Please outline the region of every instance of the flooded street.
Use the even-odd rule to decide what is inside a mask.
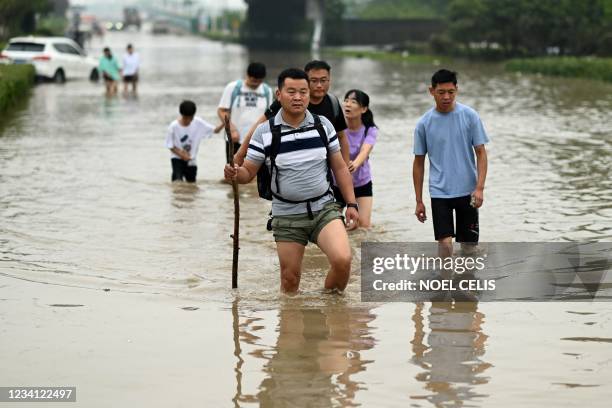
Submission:
[[[344,298],[320,293],[328,261],[312,244],[306,251],[300,295],[290,299],[279,294],[279,267],[272,235],[265,230],[269,203],[258,198],[255,185],[241,186],[241,213],[239,290],[231,291],[233,207],[230,186],[221,182],[225,154],[222,134],[201,142],[197,185],[171,184],[169,152],[163,145],[167,126],[177,116],[180,100],[193,99],[202,118],[217,125],[216,108],[225,84],[242,76],[251,59],[267,63],[269,84],[275,84],[277,72],[290,65],[302,67],[310,58],[307,54],[255,54],[238,45],[225,45],[193,37],[153,36],[143,33],[112,33],[92,43],[90,53],[98,58],[105,44],[119,57],[130,41],[143,60],[138,96],[104,97],[103,85],[80,81],[35,86],[29,101],[0,126],[0,356],[6,368],[0,371],[0,386],[77,386],[77,407],[179,407],[478,406],[608,406],[612,391],[612,308],[610,303],[486,303],[452,308],[445,304],[360,303],[359,265],[361,241],[433,241],[431,220],[422,225],[415,220],[412,180],[412,132],[419,117],[433,104],[426,85],[438,66],[324,56],[332,66],[332,91],[341,98],[345,90],[357,87],[369,93],[380,136],[371,157],[374,188],[373,230],[352,233],[353,274]],[[612,85],[601,82],[518,75],[504,72],[502,66],[460,62],[448,67],[459,71],[459,101],[477,109],[491,138],[485,200],[480,216],[482,242],[612,241]]]

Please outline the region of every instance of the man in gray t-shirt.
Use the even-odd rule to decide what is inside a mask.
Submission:
[[[359,217],[350,174],[341,154],[337,136],[332,124],[324,117],[314,116],[306,109],[309,102],[309,85],[306,73],[298,69],[287,69],[279,75],[276,97],[283,107],[274,118],[274,127],[280,126],[282,136],[274,170],[272,186],[273,199],[272,210],[273,217],[272,226],[281,268],[281,288],[285,293],[298,291],[301,272],[301,266],[305,248],[309,241],[317,244],[327,256],[331,266],[325,282],[325,289],[342,291],[347,285],[350,273],[351,251],[345,227],[338,206],[334,201],[327,175],[328,161],[347,203],[346,217],[348,230],[355,228]],[[259,125],[250,142],[246,159],[241,166],[225,166],[224,172],[226,180],[236,180],[242,184],[250,182],[263,164],[270,167],[270,153],[273,135],[268,122]],[[318,121],[322,127],[326,141],[315,125]]]

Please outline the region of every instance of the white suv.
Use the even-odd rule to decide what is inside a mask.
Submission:
[[[34,64],[37,77],[52,78],[56,82],[63,82],[67,79],[78,78],[88,78],[92,80],[97,80],[99,76],[97,68],[98,64],[94,58],[88,57],[78,44],[68,38],[60,37],[31,37],[20,37],[11,39],[5,48],[0,54],[0,61],[4,60],[16,64]]]

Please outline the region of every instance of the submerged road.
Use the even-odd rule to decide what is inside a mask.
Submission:
[[[583,336],[583,321],[571,323],[563,335],[568,310],[527,304],[485,305],[483,309],[460,310],[410,305],[371,307],[359,303],[359,248],[362,241],[433,241],[431,220],[422,225],[415,220],[412,181],[412,134],[417,118],[433,104],[426,90],[429,77],[441,65],[386,62],[328,56],[333,76],[332,91],[339,96],[354,86],[368,92],[380,135],[371,157],[374,182],[373,230],[353,232],[354,273],[345,297],[333,301],[319,292],[328,263],[314,246],[307,250],[299,300],[288,308],[279,294],[278,265],[272,235],[265,230],[269,203],[258,199],[254,185],[241,186],[241,239],[239,292],[230,291],[233,209],[230,186],[221,182],[225,151],[221,134],[201,144],[197,185],[171,184],[169,152],[164,147],[165,132],[183,99],[192,99],[199,105],[197,114],[216,125],[216,107],[225,83],[240,77],[251,59],[267,63],[270,85],[278,72],[289,65],[303,66],[310,56],[298,53],[254,54],[239,45],[226,45],[188,36],[154,36],[144,33],[112,33],[91,43],[90,53],[97,57],[105,44],[120,58],[127,42],[133,43],[142,60],[139,95],[105,98],[102,85],[82,81],[36,85],[29,102],[0,127],[0,272],[4,285],[19,281],[41,283],[42,293],[54,287],[88,289],[77,292],[86,304],[89,294],[107,290],[137,325],[130,294],[142,294],[217,311],[206,317],[207,332],[192,334],[209,340],[202,348],[207,368],[195,368],[195,377],[176,377],[182,385],[199,384],[198,375],[213,378],[208,396],[183,397],[190,407],[199,401],[238,406],[274,406],[274,401],[296,402],[297,406],[339,406],[361,402],[378,407],[384,394],[392,406],[423,398],[434,404],[467,402],[492,395],[486,405],[499,405],[495,395],[514,395],[516,336],[556,334],[547,344],[522,339],[526,358],[544,356],[531,368],[540,375],[530,388],[535,394],[555,383],[595,383],[596,379],[570,369],[595,369],[603,385],[610,374],[608,354],[580,344],[578,353],[591,353],[589,359],[568,369],[566,378],[558,373],[564,365],[554,358],[575,351],[559,338]],[[597,82],[508,74],[498,65],[458,62],[451,66],[459,72],[459,100],[478,109],[492,141],[489,147],[489,172],[480,222],[482,241],[612,241],[612,178],[610,174],[612,146],[612,85]],[[171,330],[150,338],[151,350],[168,353],[181,320],[165,314],[158,303],[151,309]],[[253,374],[237,380],[243,389],[234,393],[235,356],[225,348],[241,344],[246,367]],[[146,371],[143,386],[162,390],[157,385],[171,379]],[[20,319],[5,293],[2,318],[11,323]],[[82,372],[78,361],[70,360],[65,369],[68,386]],[[105,359],[131,360],[132,354],[117,347]],[[183,363],[201,351],[193,344],[183,344]],[[596,321],[611,323],[602,305],[593,305]],[[11,292],[21,303],[29,303],[31,288]],[[104,347],[107,332],[98,332],[90,348]],[[568,401],[566,393],[553,397],[540,396],[540,403]],[[100,310],[89,318],[98,328],[107,325]],[[42,367],[31,361],[27,367],[47,374],[52,362]],[[5,350],[20,351],[21,338],[14,338]],[[493,336],[493,351],[484,357],[486,337]],[[23,376],[1,378],[0,386],[12,384]],[[488,384],[493,374],[510,388]],[[211,333],[225,338],[223,346],[206,337]],[[587,326],[600,339],[604,325]],[[118,388],[109,376],[98,387]],[[225,380],[214,381],[220,366],[224,368]],[[88,336],[81,334],[74,340],[83,345]]]

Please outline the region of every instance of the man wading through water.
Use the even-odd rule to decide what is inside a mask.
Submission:
[[[309,241],[318,245],[328,258],[331,268],[325,280],[324,287],[329,290],[343,291],[347,285],[350,276],[351,252],[348,237],[339,209],[331,191],[328,169],[328,163],[348,204],[346,215],[348,230],[357,227],[359,217],[350,174],[341,154],[337,136],[333,126],[325,117],[311,114],[307,109],[310,93],[307,73],[299,69],[292,68],[283,71],[279,76],[276,96],[282,107],[275,117],[257,127],[249,144],[246,159],[241,167],[226,165],[224,171],[225,178],[229,180],[235,179],[242,184],[250,183],[262,165],[268,166],[272,176],[272,226],[281,268],[281,291],[290,293],[298,291],[301,274],[301,268],[305,247]],[[281,143],[272,169],[270,155],[273,136],[280,134]],[[275,126],[271,130],[270,121]]]
[[[430,165],[429,187],[435,239],[439,242],[439,256],[452,256],[452,240],[453,236],[468,252],[479,240],[479,226],[478,209],[483,205],[485,181],[487,172],[487,156],[485,146],[489,139],[477,112],[469,106],[456,102],[455,98],[458,91],[456,73],[442,68],[432,76],[429,90],[436,104],[418,120],[414,134],[414,151],[413,178],[416,200],[415,216],[422,224],[426,219],[426,211],[422,196],[425,155],[429,155]],[[453,211],[456,218],[456,229],[453,221]]]

